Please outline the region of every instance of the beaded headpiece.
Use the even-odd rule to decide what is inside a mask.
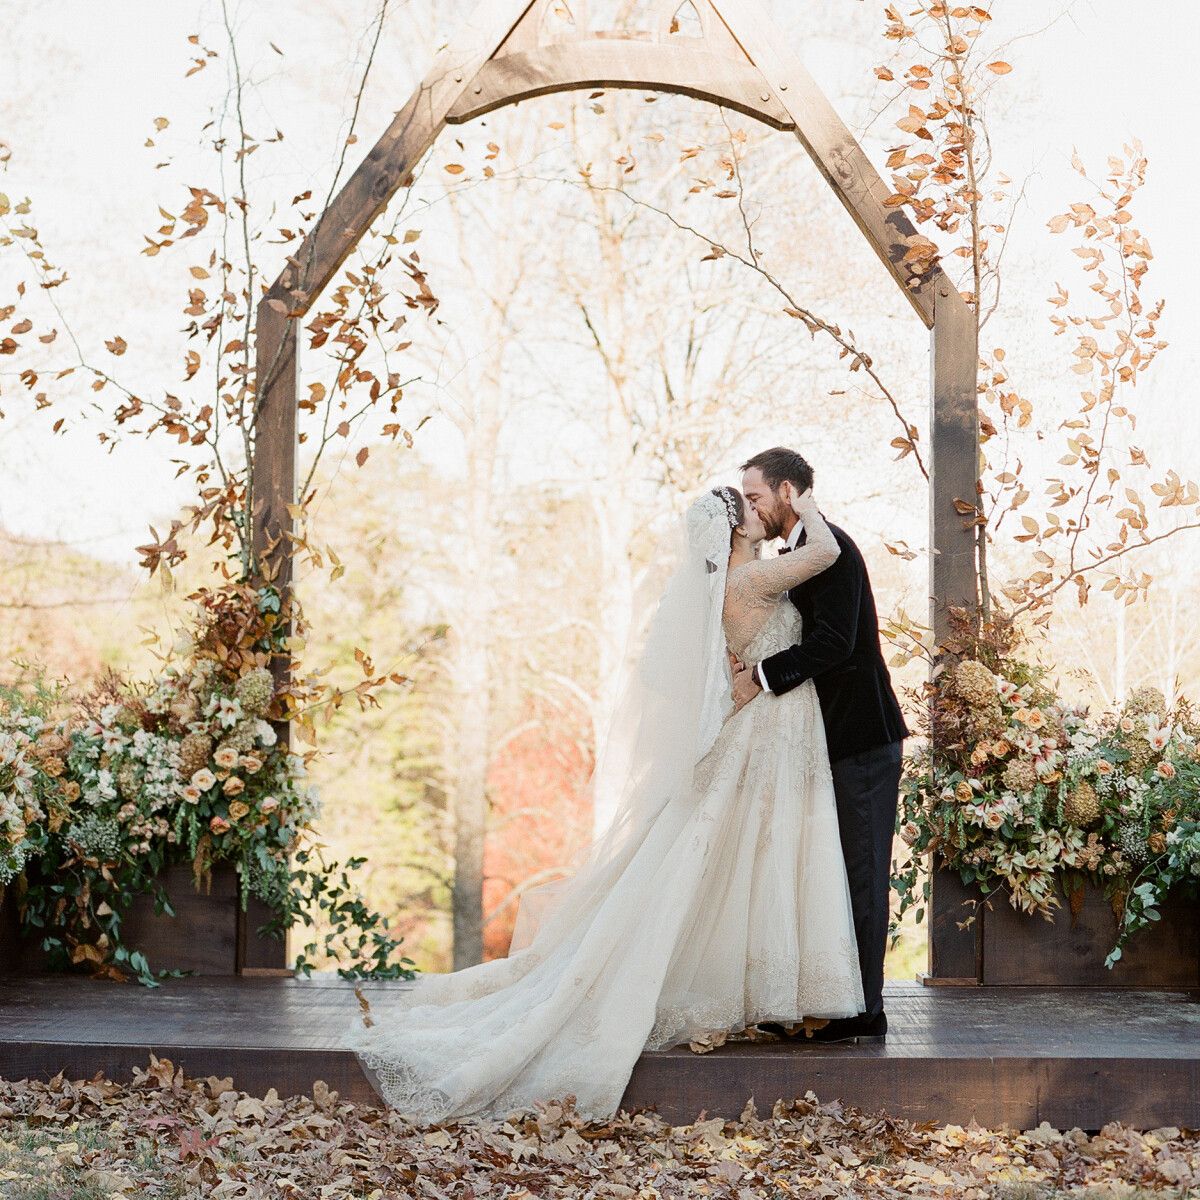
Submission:
[[[721,486],[718,490],[720,496],[724,503],[729,523],[731,529],[737,528],[739,524],[737,505],[733,490],[725,486]]]

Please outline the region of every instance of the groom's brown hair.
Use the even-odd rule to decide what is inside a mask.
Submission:
[[[799,453],[783,447],[774,447],[755,455],[742,465],[742,472],[752,469],[759,470],[771,491],[777,491],[784,480],[790,481],[802,493],[813,485],[813,469]]]

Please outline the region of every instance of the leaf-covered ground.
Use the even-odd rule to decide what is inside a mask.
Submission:
[[[811,1095],[760,1117],[749,1106],[738,1120],[709,1119],[675,1128],[651,1113],[623,1114],[606,1125],[583,1121],[568,1102],[548,1104],[506,1122],[419,1129],[381,1108],[345,1102],[319,1082],[312,1096],[258,1099],[233,1089],[229,1079],[189,1079],[168,1060],[155,1058],[126,1085],[104,1079],[0,1082],[0,1196],[7,1200],[112,1200],[131,1197],[414,1198],[458,1200],[609,1197],[637,1199],[707,1196],[744,1200],[833,1197],[954,1197],[963,1200],[1045,1200],[1062,1197],[1200,1196],[1200,1134],[1170,1128],[1141,1133],[1113,1124],[1092,1137],[1077,1130],[1061,1134],[1046,1126],[1021,1134],[952,1126],[916,1125],[817,1102]]]

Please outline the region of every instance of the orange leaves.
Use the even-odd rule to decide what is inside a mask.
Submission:
[[[127,344],[124,339],[116,335],[113,339],[104,341],[106,348],[115,356],[121,356],[126,352]]]
[[[1162,483],[1153,484],[1151,489],[1160,499],[1160,507],[1188,507],[1200,504],[1200,489],[1195,481],[1182,481],[1176,471],[1170,470]]]
[[[910,105],[907,115],[895,122],[896,126],[902,130],[927,139],[932,140],[932,136],[926,128],[927,115],[923,110],[914,105]]]
[[[193,378],[199,370],[201,365],[201,359],[199,353],[193,350],[188,350],[185,355],[185,379],[189,380]]]
[[[988,70],[998,75],[1005,75],[1011,72],[1013,68],[1010,64],[1004,61],[995,61],[987,65]]]

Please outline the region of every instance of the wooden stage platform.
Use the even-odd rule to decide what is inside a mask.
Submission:
[[[1038,988],[925,988],[915,985],[890,985],[887,1000],[891,1031],[886,1044],[842,1045],[734,1042],[701,1056],[683,1048],[642,1055],[625,1094],[624,1108],[651,1106],[676,1123],[690,1122],[700,1113],[736,1116],[752,1095],[763,1114],[777,1098],[815,1092],[819,1097],[915,1120],[1031,1128],[1046,1120],[1054,1127],[1096,1129],[1115,1119],[1146,1129],[1169,1125],[1200,1128],[1200,996],[1194,993]],[[99,1070],[121,1082],[154,1051],[196,1076],[232,1076],[236,1087],[261,1095],[274,1086],[281,1094],[307,1092],[318,1078],[348,1097],[369,1102],[375,1097],[353,1054],[337,1045],[336,1033],[354,1001],[351,985],[334,977],[298,978],[207,977],[170,981],[158,989],[61,977],[0,978],[0,1078],[90,1076]],[[388,994],[404,984],[366,984],[374,1011],[386,1011]]]

